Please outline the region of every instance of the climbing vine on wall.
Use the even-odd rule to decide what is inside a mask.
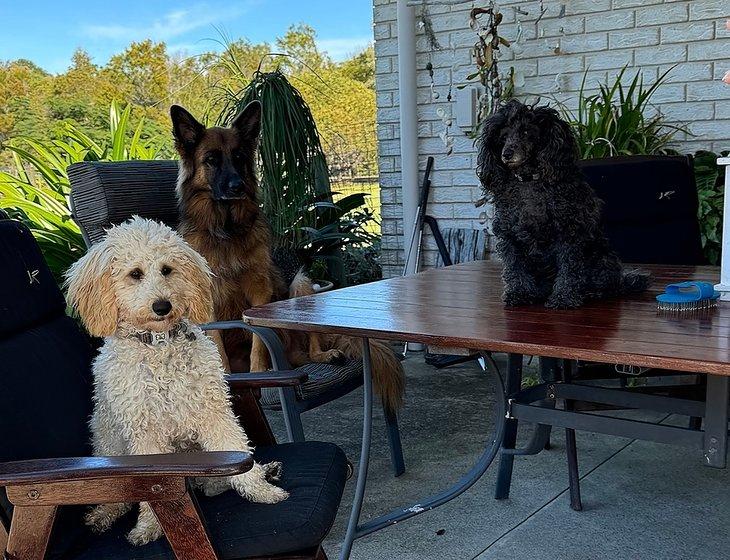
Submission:
[[[467,76],[466,80],[472,82],[476,81],[484,87],[484,94],[480,96],[479,113],[479,122],[496,110],[502,100],[510,98],[513,94],[514,88],[514,67],[510,68],[509,73],[505,76],[501,76],[499,72],[500,47],[510,48],[510,41],[499,34],[499,26],[503,19],[503,15],[496,7],[494,2],[490,1],[487,8],[473,8],[470,13],[470,28],[477,33],[477,40],[472,48],[472,52],[476,67],[475,71]]]

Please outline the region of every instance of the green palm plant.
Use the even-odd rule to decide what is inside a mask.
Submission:
[[[232,91],[219,120],[220,124],[229,123],[250,101],[259,100],[263,106],[262,134],[259,146],[262,205],[274,233],[274,238],[279,246],[299,247],[304,237],[302,227],[316,227],[316,212],[310,211],[331,202],[331,194],[328,167],[317,128],[309,108],[299,92],[278,69],[272,72],[257,71],[242,91]]]
[[[628,67],[624,67],[618,74],[612,84],[600,84],[598,92],[589,96],[586,91],[586,73],[583,77],[579,93],[578,106],[576,111],[569,110],[564,103],[559,103],[563,116],[571,125],[575,133],[581,155],[583,159],[623,155],[675,153],[671,147],[676,132],[687,132],[686,128],[666,123],[665,118],[661,113],[653,109],[650,103],[652,97],[665,80],[671,69],[666,71],[651,86],[645,86],[639,70],[626,87],[622,81]]]
[[[257,70],[249,82],[232,60],[228,60],[229,70],[238,77],[239,90],[233,84],[223,90],[223,109],[218,119],[218,124],[227,125],[250,101],[259,100],[263,106],[262,131],[259,147],[259,159],[262,207],[272,229],[276,254],[293,256],[315,274],[325,274],[337,284],[345,284],[345,276],[342,261],[342,249],[352,245],[369,245],[375,236],[367,230],[367,225],[374,219],[372,211],[364,210],[366,194],[358,192],[336,200],[338,193],[331,191],[329,168],[315,121],[307,104],[300,93],[278,69],[271,72]]]
[[[66,269],[84,253],[85,247],[79,228],[72,218],[68,202],[70,186],[66,169],[70,164],[83,161],[117,161],[133,159],[156,159],[162,143],[142,136],[143,121],[132,131],[130,122],[131,106],[122,107],[114,101],[111,105],[109,119],[110,137],[108,142],[99,143],[71,123],[61,123],[62,134],[59,139],[43,141],[22,137],[16,138],[1,146],[12,154],[13,169],[0,172],[0,207],[27,225],[37,240],[52,271],[59,280]]]

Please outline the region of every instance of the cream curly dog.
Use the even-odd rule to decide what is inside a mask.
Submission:
[[[91,420],[94,454],[103,456],[153,454],[199,449],[206,451],[253,451],[249,441],[232,410],[222,363],[216,345],[196,324],[210,321],[212,314],[211,275],[206,261],[168,226],[134,216],[130,221],[110,229],[106,237],[70,268],[67,274],[68,297],[92,335],[105,337],[103,346],[94,363],[94,409]],[[268,481],[278,479],[281,467],[277,462],[264,465],[257,464],[247,473],[224,479],[202,479],[199,484],[208,496],[231,488],[253,502],[276,503],[287,498],[288,493]],[[161,537],[161,527],[148,503],[141,503],[138,522],[128,535],[129,541],[139,546]],[[95,531],[105,531],[118,518],[131,509],[132,504],[108,504],[97,506],[88,513],[86,521]]]

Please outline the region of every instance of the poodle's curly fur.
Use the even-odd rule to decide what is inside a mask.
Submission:
[[[649,285],[649,276],[641,271],[625,271],[617,255],[610,247],[601,227],[601,203],[582,175],[577,165],[577,146],[570,127],[555,110],[545,106],[534,107],[512,100],[484,121],[480,137],[477,171],[488,200],[494,204],[495,213],[493,233],[497,239],[497,250],[503,262],[504,304],[514,306],[542,303],[551,308],[576,308],[588,300],[644,290]]]
[[[130,221],[110,229],[106,237],[70,268],[67,275],[68,297],[92,335],[106,337],[94,365],[94,409],[90,423],[95,454],[106,456],[168,453],[196,449],[207,451],[234,450],[252,452],[252,446],[232,410],[222,362],[216,345],[196,324],[209,321],[212,315],[211,275],[206,261],[168,226],[134,216]],[[231,488],[252,501],[272,504],[287,498],[287,492],[269,482],[280,475],[281,464],[271,463],[266,465],[255,464],[250,472],[224,479],[201,479],[198,484],[209,496]],[[142,502],[137,523],[128,536],[130,542],[140,545],[156,539],[162,534],[160,525],[149,505]],[[131,509],[132,504],[108,504],[95,507],[87,516],[87,523],[99,532],[107,529],[119,517]],[[186,335],[171,338],[167,343],[151,346],[134,336],[141,332],[168,332],[181,324]],[[160,302],[169,302],[170,309],[160,315]]]

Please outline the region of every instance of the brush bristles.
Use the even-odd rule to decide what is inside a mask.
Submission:
[[[658,302],[658,311],[672,313],[685,313],[700,312],[712,309],[718,306],[718,299],[704,299],[690,302],[672,303]]]

